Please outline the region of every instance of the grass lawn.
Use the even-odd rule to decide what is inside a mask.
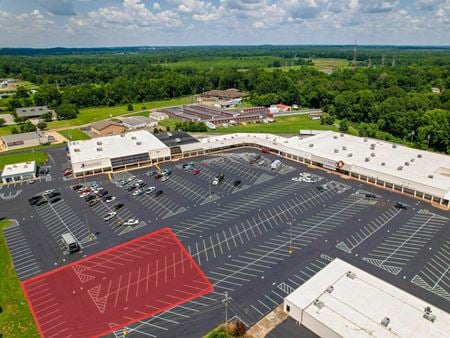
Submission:
[[[86,140],[90,139],[91,137],[85,133],[80,130],[81,129],[73,128],[75,129],[70,129],[59,131],[57,132],[68,139],[69,141]]]
[[[7,249],[6,242],[1,231],[11,222],[8,220],[0,220],[0,270],[2,273],[0,280],[0,301],[3,311],[0,315],[0,334],[4,337],[39,337],[39,335],[19,281],[17,277]]]
[[[333,70],[341,68],[345,68],[349,66],[349,61],[345,59],[327,58],[313,58],[312,60],[316,68],[323,71],[324,70]]]
[[[77,118],[71,120],[53,121],[48,123],[48,129],[65,128],[73,127],[86,124],[100,120],[125,114],[130,113],[127,109],[127,105],[118,105],[120,106],[108,107],[97,107],[80,109],[80,112]],[[133,104],[136,111],[141,110],[145,105],[146,109],[151,109],[192,103],[192,97],[181,97],[168,100],[154,101]]]
[[[183,121],[184,120],[173,118],[167,118],[169,119],[162,120],[158,122],[159,125],[163,127],[170,127],[171,130],[174,130],[177,123],[182,123]]]
[[[0,127],[0,136],[9,135],[12,133],[12,129],[15,127],[17,129],[19,129],[18,126],[13,125],[10,125],[6,126]]]
[[[47,153],[38,151],[34,151],[36,152],[13,153],[7,154],[0,154],[0,171],[5,165],[10,164],[24,162],[31,161],[35,160],[38,163],[42,163],[46,162],[48,157]]]
[[[329,130],[338,131],[334,126],[322,125],[319,120],[310,120],[307,115],[293,115],[291,116],[283,116],[275,118],[275,122],[271,123],[253,123],[245,125],[231,126],[227,128],[220,127],[211,132],[225,133],[246,132],[272,133],[275,134],[298,134],[300,129]]]

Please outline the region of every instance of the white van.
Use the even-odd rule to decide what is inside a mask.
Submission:
[[[65,233],[60,236],[62,236],[62,240],[65,247],[69,253],[74,253],[80,251],[80,246],[78,242],[73,236],[71,233]]]
[[[276,160],[272,162],[271,164],[271,168],[272,170],[276,170],[281,166],[281,162],[280,160]]]

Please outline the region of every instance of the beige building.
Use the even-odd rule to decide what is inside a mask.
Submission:
[[[160,121],[169,118],[169,115],[163,112],[156,111],[152,113],[151,112],[149,117],[156,120],[156,121]]]
[[[48,137],[41,132],[30,132],[28,133],[22,133],[18,134],[8,135],[1,137],[2,148],[6,150],[11,150],[24,148],[38,146],[41,144],[45,144],[49,143]]]
[[[102,120],[91,124],[91,131],[96,134],[100,136],[116,135],[119,134],[123,133],[126,129],[122,124],[109,120]]]

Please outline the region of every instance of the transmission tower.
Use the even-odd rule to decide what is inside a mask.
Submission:
[[[357,51],[357,40],[355,40],[355,42],[353,52],[353,59],[352,64],[354,70],[356,67]]]
[[[382,55],[382,62],[381,67],[384,67],[385,65],[385,55]]]

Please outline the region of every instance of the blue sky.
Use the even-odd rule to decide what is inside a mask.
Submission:
[[[450,45],[450,0],[283,0],[279,1],[265,0],[169,0],[165,1],[137,0],[0,0],[0,47],[85,47],[108,46],[164,45],[277,44],[352,44],[355,39],[360,44],[401,44]]]

